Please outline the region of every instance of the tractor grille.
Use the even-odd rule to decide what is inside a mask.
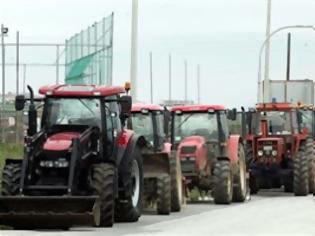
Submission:
[[[194,154],[196,151],[196,146],[185,146],[181,147],[181,154]]]
[[[195,163],[194,161],[182,160],[181,162],[181,166],[182,172],[184,176],[187,175],[185,176],[190,175],[194,175],[195,173]]]

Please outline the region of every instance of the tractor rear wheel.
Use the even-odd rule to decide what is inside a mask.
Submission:
[[[115,168],[112,164],[106,163],[100,163],[102,164],[97,164],[92,167],[92,184],[94,191],[100,198],[100,212],[99,225],[95,226],[106,227],[112,227],[114,220],[114,214],[115,198],[114,194],[115,190],[114,191],[115,175]]]
[[[233,177],[231,168],[230,163],[228,160],[218,160],[215,164],[214,170],[214,174],[213,178],[214,178],[213,192],[214,202],[217,204],[228,204],[232,201],[233,189]]]
[[[20,164],[9,163],[4,166],[2,174],[1,189],[1,194],[5,196],[17,195],[19,192],[20,183],[21,177],[21,164]]]
[[[171,184],[171,211],[174,212],[178,212],[181,210],[181,206],[183,201],[184,196],[183,195],[183,187],[180,162],[178,158],[176,157],[176,153],[174,157],[175,160],[173,161],[176,163],[172,163],[170,164]]]
[[[160,215],[169,215],[171,211],[171,183],[170,176],[166,174],[165,175],[159,176],[157,179],[157,213]]]
[[[236,202],[244,202],[246,198],[247,190],[246,171],[246,165],[244,149],[242,144],[239,144],[238,153],[238,161],[237,168],[238,170],[235,176],[234,177],[233,198],[233,201]]]
[[[133,155],[131,159],[128,164],[127,174],[128,178],[125,179],[127,180],[126,187],[126,195],[124,199],[120,199],[116,202],[115,215],[115,222],[137,222],[141,214],[142,209],[143,189],[144,188],[143,175],[142,155],[139,147],[136,147],[132,155]]]
[[[314,173],[315,155],[315,150],[313,140],[314,139],[308,138],[306,142],[306,155],[308,156],[309,160],[309,193],[313,193],[314,189]]]
[[[293,188],[295,196],[307,196],[309,192],[309,158],[306,154],[306,147],[305,143],[302,143],[299,150],[294,159],[294,167]]]

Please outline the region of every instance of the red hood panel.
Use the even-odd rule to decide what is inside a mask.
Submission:
[[[191,136],[184,138],[181,142],[179,146],[179,147],[186,146],[198,146],[203,144],[207,142],[206,141],[204,137],[200,136]]]
[[[63,133],[58,133],[53,135],[48,138],[44,144],[43,148],[44,150],[57,151],[61,151],[68,150],[72,143],[72,139],[77,138],[80,136],[80,133],[76,132],[61,132]]]

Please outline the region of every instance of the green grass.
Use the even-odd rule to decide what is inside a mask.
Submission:
[[[23,145],[21,144],[0,144],[0,166],[1,170],[4,164],[6,158],[17,158],[21,159],[23,154]]]

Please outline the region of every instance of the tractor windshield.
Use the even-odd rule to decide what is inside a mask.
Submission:
[[[189,136],[193,136],[195,135],[202,136],[208,141],[218,141],[218,128],[217,117],[216,113],[198,113],[194,112],[194,113],[175,114],[174,121],[174,141],[177,143],[183,139]]]
[[[262,133],[260,123],[259,123],[261,119],[266,119],[268,124],[268,135],[287,135],[292,134],[292,130],[293,126],[295,129],[296,125],[296,117],[293,116],[291,112],[277,111],[269,111],[267,112],[263,111],[258,114],[256,124],[256,131],[259,136]]]
[[[153,131],[153,122],[151,113],[146,113],[146,114],[138,112],[140,113],[133,113],[132,116],[132,128],[135,132],[135,133],[143,135],[147,141],[151,143],[153,145],[154,140]]]
[[[101,127],[101,115],[100,100],[96,99],[84,98],[49,98],[47,101],[47,112],[46,121],[50,126],[57,125],[81,125],[96,126]]]

